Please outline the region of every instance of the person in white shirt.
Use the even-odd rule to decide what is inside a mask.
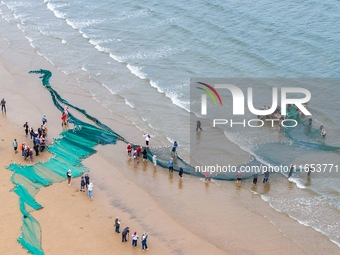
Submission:
[[[133,236],[132,234],[132,246],[137,247],[137,241],[139,237],[138,238],[137,232],[134,232]]]
[[[149,146],[150,136],[148,133],[144,133],[143,137],[145,137],[146,145],[147,146]]]
[[[88,186],[88,197],[90,198],[94,197],[92,195],[93,184],[91,181],[90,184]]]

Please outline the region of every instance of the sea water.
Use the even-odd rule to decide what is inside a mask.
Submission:
[[[69,1],[31,0],[19,1],[3,0],[0,4],[1,18],[16,24],[36,51],[67,75],[74,77],[74,86],[82,87],[107,109],[109,118],[119,115],[124,117],[142,132],[147,132],[167,146],[175,140],[180,144],[179,153],[185,157],[190,158],[189,134],[190,104],[189,96],[190,78],[200,77],[253,78],[338,78],[340,69],[338,42],[340,38],[339,6],[337,0],[329,0],[325,2],[267,1],[226,2],[214,1],[171,2],[163,3],[154,0],[138,1]],[[307,184],[305,175],[295,175],[291,179],[300,189],[291,195],[284,176],[275,177],[275,186],[261,197],[278,211],[287,214],[301,223],[310,226],[326,235],[335,243],[340,244],[340,227],[334,222],[340,222],[340,186],[337,178],[318,178]],[[316,85],[310,89],[326,100],[312,101],[309,106],[313,114],[313,120],[316,127],[322,123],[327,127],[327,144],[340,147],[340,123],[338,94]],[[226,138],[236,146],[229,148],[219,148],[237,160],[242,155],[274,157],[277,151],[249,149],[260,143],[288,141],[283,135],[267,127],[258,131],[239,134],[237,130],[223,130]],[[326,162],[340,162],[337,152],[314,151],[303,155],[295,163],[310,162],[318,157]],[[268,85],[260,88],[265,93],[258,93],[257,103],[268,104]],[[301,147],[295,153],[310,149]],[[320,143],[319,139],[313,139],[313,143]],[[283,146],[287,153],[290,148]]]

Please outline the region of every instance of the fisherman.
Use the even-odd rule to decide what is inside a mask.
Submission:
[[[310,116],[308,119],[308,123],[311,127],[312,125],[312,118]]]
[[[255,173],[253,175],[253,184],[256,185],[257,183],[258,178],[258,174],[255,170]]]
[[[199,128],[202,132],[201,124],[200,120],[197,120],[196,132],[197,131],[198,131]]]
[[[292,175],[294,168],[293,164],[291,164],[288,176],[289,179]]]
[[[269,176],[269,172],[267,169],[264,173],[264,177],[263,182],[264,183],[268,182]]]

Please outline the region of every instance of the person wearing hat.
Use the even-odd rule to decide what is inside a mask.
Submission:
[[[138,236],[136,230],[132,236],[132,246],[137,247],[137,241],[139,237]]]
[[[126,237],[128,236],[129,232],[129,227],[127,227],[123,230],[122,235],[122,242],[127,242],[127,238]]]
[[[72,173],[71,170],[68,170],[67,172],[68,186],[72,185],[71,184]]]
[[[6,114],[6,105],[5,107],[6,101],[5,102],[4,97],[1,101],[1,106],[2,112]]]
[[[120,217],[116,217],[115,222],[115,226],[114,224],[115,228],[115,232],[118,233],[120,233],[119,229],[120,231],[120,226],[121,222],[119,218]]]

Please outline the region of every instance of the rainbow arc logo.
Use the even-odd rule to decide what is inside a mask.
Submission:
[[[205,88],[197,87],[198,89],[202,90],[208,95],[209,95],[212,100],[213,100],[215,106],[217,103],[215,96],[211,93],[211,91],[215,94],[218,99],[221,106],[222,106],[222,101],[220,96],[216,90],[211,85],[201,82],[197,82],[197,83],[202,85],[205,86],[210,89],[211,90],[209,90]]]
[[[221,106],[222,106],[222,101],[220,96],[216,90],[215,88],[208,84],[201,82],[197,82],[197,83],[202,85],[206,87],[207,88],[197,87],[197,88],[204,91],[206,94],[202,94],[201,101],[202,99],[202,106],[201,113],[202,115],[206,115],[207,113],[207,95],[211,98],[215,106],[216,104],[217,106],[217,101],[215,97],[216,95],[217,98]],[[215,95],[214,97],[214,93]]]

